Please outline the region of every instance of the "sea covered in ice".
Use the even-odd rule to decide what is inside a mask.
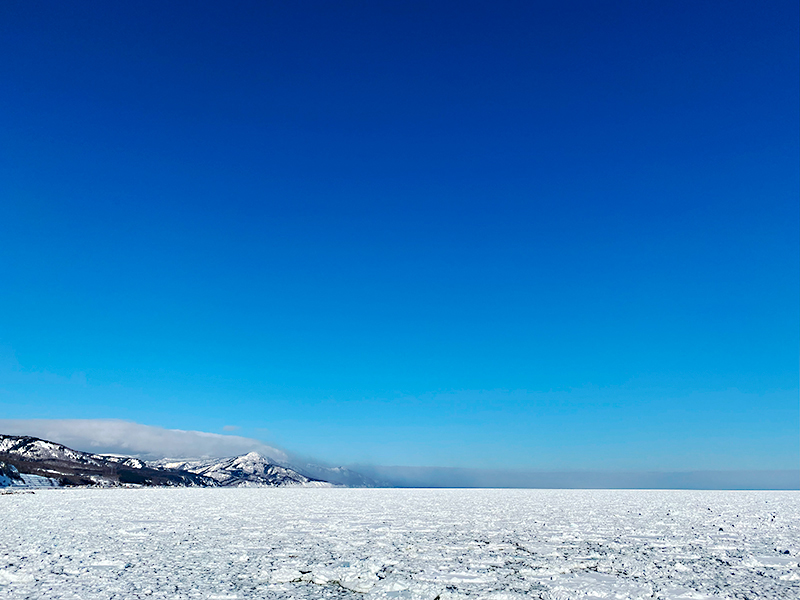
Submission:
[[[651,598],[681,600],[712,598],[800,598],[800,492],[360,489],[247,488],[241,489],[141,489],[59,489],[0,495],[0,598],[109,600],[114,598],[237,599],[273,598],[514,599]]]

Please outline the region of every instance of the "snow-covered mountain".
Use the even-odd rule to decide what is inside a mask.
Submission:
[[[147,462],[137,457],[96,454],[78,451],[57,443],[30,436],[0,435],[0,464],[6,464],[0,472],[0,487],[67,485],[96,485],[107,486],[130,485],[223,487],[277,487],[288,486],[329,487],[333,485],[356,487],[375,487],[379,484],[355,471],[342,467],[329,467],[298,460],[294,462],[280,462],[256,452],[225,458],[181,459],[162,459],[155,462]],[[15,479],[14,472],[22,478]]]
[[[154,468],[135,458],[123,457],[108,457],[77,451],[56,443],[29,436],[14,436],[0,435],[0,461],[16,470],[24,480],[30,479],[31,484],[36,483],[38,488],[48,483],[55,485],[91,485],[112,486],[125,484],[167,486],[217,486],[216,481],[191,472],[160,468]],[[10,485],[17,485],[7,471],[6,476]]]
[[[29,436],[14,436],[0,435],[0,454],[12,455],[18,459],[36,462],[47,461],[60,461],[86,465],[92,467],[102,466],[102,460],[96,460],[92,454],[76,451],[56,443]]]
[[[74,450],[63,445],[29,436],[0,436],[0,487],[29,487],[89,485],[111,486],[124,485],[224,487],[277,487],[288,486],[329,487],[333,484],[318,477],[307,476],[288,466],[277,464],[261,454],[253,452],[240,456],[218,459],[180,460],[162,460],[151,464],[137,458],[117,455],[99,455]]]
[[[188,471],[214,480],[221,486],[230,487],[287,486],[330,487],[331,483],[318,479],[306,476],[289,467],[278,465],[256,452],[251,452],[241,456],[220,459],[180,461],[163,460],[155,464],[167,468]]]

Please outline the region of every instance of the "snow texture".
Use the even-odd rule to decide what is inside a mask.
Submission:
[[[227,599],[278,598],[450,599],[454,598],[621,599],[697,600],[731,598],[800,598],[800,495],[796,492],[728,492],[666,491],[326,489],[292,488],[224,488],[58,489],[0,496],[0,598],[107,600],[113,598]]]
[[[56,479],[30,474],[20,474],[21,481],[17,481],[11,480],[9,488],[14,489],[18,488],[25,489],[50,488],[59,487],[59,483]]]
[[[22,474],[13,466],[0,461],[0,488],[22,489],[55,487],[59,487],[58,481],[54,479],[46,477],[28,474]]]

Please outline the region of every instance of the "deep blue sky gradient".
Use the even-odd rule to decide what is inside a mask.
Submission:
[[[222,426],[334,462],[528,468],[796,468],[798,457],[798,386],[800,279],[798,6],[797,2],[202,2],[70,3],[6,2],[0,8],[0,406],[7,418],[121,418],[168,427],[220,431]]]

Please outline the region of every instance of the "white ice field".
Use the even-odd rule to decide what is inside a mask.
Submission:
[[[108,600],[114,598],[244,599],[257,598],[496,598],[651,598],[674,599],[731,598],[800,598],[800,493],[788,492],[325,489],[161,489],[42,489],[33,494],[0,495],[0,598]]]

